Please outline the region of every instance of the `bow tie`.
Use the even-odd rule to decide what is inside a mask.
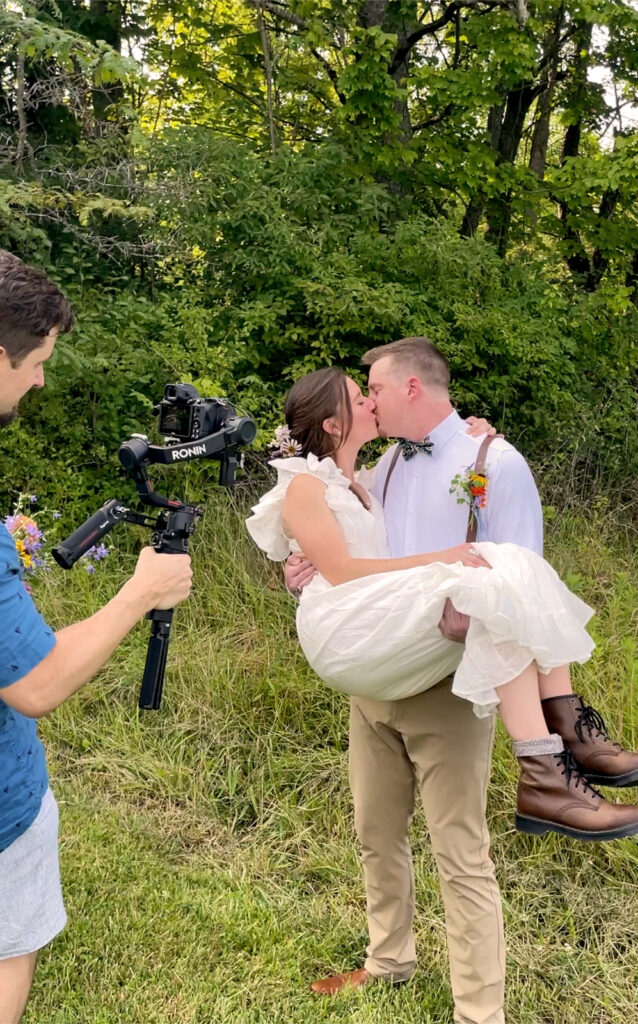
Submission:
[[[422,453],[432,456],[433,444],[428,437],[420,441],[412,441],[402,438],[398,439],[398,443],[403,457],[406,461],[413,457],[416,453]]]

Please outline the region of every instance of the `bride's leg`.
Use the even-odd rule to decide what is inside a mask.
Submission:
[[[570,668],[566,665],[554,669],[545,675],[540,673],[538,674],[539,686],[539,692],[541,700],[573,694],[571,679]]]
[[[538,672],[534,662],[515,679],[495,689],[500,701],[498,709],[505,728],[513,741],[519,741],[548,738],[550,734],[546,724],[541,704],[539,679],[543,678]],[[558,750],[563,748],[558,746]]]
[[[587,781],[595,785],[626,787],[638,785],[638,752],[625,749],[608,735],[603,716],[573,691],[569,665],[562,665],[545,674],[540,673],[532,666],[511,683],[496,689],[502,701],[500,708],[506,728],[514,740],[546,737],[552,734],[560,736],[566,746],[574,756],[579,771]],[[536,695],[540,698],[542,718],[538,714],[539,705]],[[542,744],[539,749],[549,749]]]

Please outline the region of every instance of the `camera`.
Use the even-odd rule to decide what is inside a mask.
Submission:
[[[236,415],[236,410],[227,400],[219,398],[201,398],[193,385],[179,383],[165,385],[163,400],[153,409],[154,414],[159,416],[158,431],[165,436],[170,436],[185,441],[191,441],[219,431]]]
[[[248,416],[238,416],[234,407],[222,398],[201,398],[193,385],[181,383],[165,385],[163,398],[153,411],[159,418],[158,432],[169,439],[166,445],[149,444],[146,434],[134,434],[121,444],[118,452],[120,463],[135,483],[140,501],[161,510],[156,519],[133,511],[122,501],[112,498],[86,520],[74,533],[59,544],[52,552],[57,564],[69,570],[81,556],[118,523],[127,522],[153,529],[152,544],[159,553],[187,553],[189,542],[202,511],[199,507],[171,499],[154,491],[147,471],[148,465],[168,465],[200,458],[213,459],[219,463],[219,484],[227,488],[232,487],[241,461],[240,449],[253,441],[257,431],[256,423]],[[152,610],[147,616],[153,622],[139,699],[139,708],[156,710],[160,707],[173,610]]]

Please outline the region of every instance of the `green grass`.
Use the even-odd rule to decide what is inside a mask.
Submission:
[[[396,990],[382,985],[320,1001],[307,990],[313,977],[360,965],[366,943],[363,885],[354,835],[347,779],[347,700],[323,687],[309,671],[296,647],[292,605],[279,585],[279,572],[254,552],[240,525],[249,500],[239,493],[229,511],[225,496],[214,497],[193,545],[196,579],[193,599],[176,614],[162,711],[138,714],[136,703],[148,632],[147,623],[134,632],[95,682],[41,724],[61,815],[61,860],[69,923],[64,934],[42,953],[25,1022],[32,1024],[263,1024],[349,1021],[358,1024],[452,1024],[441,901],[423,819],[416,815],[412,836],[417,871],[419,968],[411,983]],[[488,809],[493,850],[503,894],[508,942],[507,1024],[627,1024],[634,1021],[638,970],[638,844],[633,840],[598,845],[523,836],[512,829],[516,771],[504,734],[497,743]],[[601,709],[613,734],[637,746],[638,570],[630,522],[602,502],[584,518],[557,516],[549,523],[548,555],[573,588],[601,612],[592,627],[599,645],[592,661],[576,672],[576,686]],[[127,550],[101,574],[52,572],[38,594],[42,608],[57,626],[81,616],[108,597],[133,564],[132,541],[118,534]],[[631,800],[631,789],[616,798]]]

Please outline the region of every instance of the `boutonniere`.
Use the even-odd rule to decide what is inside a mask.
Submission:
[[[451,482],[450,493],[457,493],[457,504],[468,504],[470,509],[470,518],[478,521],[478,510],[485,508],[487,503],[487,492],[488,478],[486,473],[479,473],[472,467],[468,467],[464,473],[455,475]]]

